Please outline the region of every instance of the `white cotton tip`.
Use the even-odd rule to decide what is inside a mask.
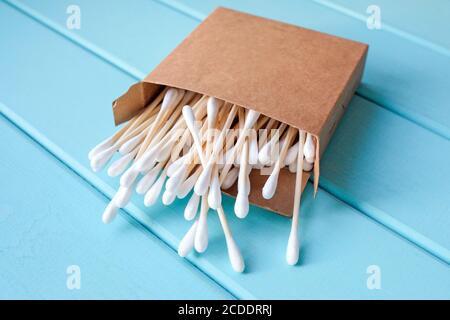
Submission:
[[[207,114],[208,128],[212,128],[213,127],[216,120],[219,108],[221,104],[221,101],[213,97],[211,97],[208,99],[207,106]]]
[[[97,172],[101,170],[112,157],[117,150],[118,149],[114,146],[100,152],[93,157],[90,163],[91,167],[94,172]]]
[[[206,214],[201,214],[199,219],[194,241],[194,245],[195,249],[198,253],[201,253],[205,252],[208,246],[208,227],[207,223]]]
[[[221,196],[221,192],[218,174],[214,174],[212,178],[210,189],[208,195],[208,201],[209,207],[213,209],[213,210],[217,210],[218,207],[221,206],[222,197]]]
[[[176,172],[169,178],[168,179],[166,183],[166,189],[174,193],[175,193],[177,189],[183,182],[185,178],[188,173],[188,166],[189,165],[185,164],[181,166],[180,166]]]
[[[181,166],[183,165],[185,160],[186,160],[186,155],[179,158],[170,164],[167,169],[167,176],[171,177],[180,167]]]
[[[227,237],[226,242],[227,244],[227,248],[230,262],[232,267],[235,272],[242,273],[245,269],[245,263],[239,248],[236,243],[232,237]]]
[[[271,149],[272,141],[270,141],[264,145],[259,151],[258,158],[259,162],[263,165],[267,165],[271,163]]]
[[[200,171],[196,171],[180,185],[177,190],[177,196],[180,200],[181,199],[185,198],[194,187],[195,183],[197,180],[200,173]]]
[[[234,185],[239,175],[239,170],[237,167],[233,167],[227,174],[227,175],[223,181],[222,185],[222,189],[225,190],[229,189],[230,187]]]
[[[297,158],[299,146],[299,145],[298,141],[297,143],[290,147],[287,152],[285,158],[284,162],[285,166],[289,166],[290,164],[295,162]]]
[[[198,195],[205,195],[210,183],[211,173],[214,165],[213,163],[209,163],[203,170],[200,175],[195,185],[194,190]]]
[[[289,236],[286,252],[286,261],[289,265],[293,265],[297,264],[299,257],[300,246],[299,244],[298,233],[296,229],[292,229]]]
[[[109,167],[107,172],[110,177],[115,177],[123,173],[124,171],[130,163],[132,159],[133,159],[135,154],[131,153],[130,153],[123,156],[111,164],[111,166]]]
[[[248,215],[249,209],[249,202],[248,195],[242,192],[238,192],[235,203],[234,210],[235,213],[237,217],[242,219],[244,218]]]
[[[144,204],[147,208],[148,207],[152,205],[155,204],[162,190],[165,180],[165,176],[163,173],[147,192],[144,198]]]
[[[118,208],[123,208],[129,203],[132,193],[133,189],[130,187],[125,187],[121,186],[118,191],[115,195],[113,199],[113,200],[115,204]]]
[[[250,139],[249,151],[249,155],[248,160],[249,164],[253,165],[257,165],[258,163],[258,157],[259,153],[258,144],[256,137]]]
[[[134,182],[137,178],[140,172],[139,171],[133,164],[132,166],[127,169],[123,174],[120,179],[120,185],[124,187],[130,187]]]
[[[256,111],[252,110],[249,110],[245,120],[244,129],[245,130],[252,128],[258,119],[260,115],[260,113]]]
[[[156,157],[159,151],[159,149],[155,146],[144,152],[142,156],[137,161],[135,165],[137,169],[141,172],[147,171],[148,170],[153,167],[154,163],[155,163]]]
[[[297,163],[296,161],[290,164],[289,165],[288,167],[290,172],[292,173],[296,173],[297,171]]]
[[[111,137],[103,141],[96,146],[92,149],[90,151],[88,154],[88,159],[91,160],[99,153],[113,146],[113,137]]]
[[[304,159],[303,164],[303,170],[307,172],[311,171],[313,169],[314,165],[315,164],[311,163]]]
[[[191,227],[182,239],[179,244],[178,249],[178,253],[180,257],[185,257],[191,252],[194,247],[194,241],[197,228],[197,220]]]
[[[160,112],[164,112],[168,110],[167,109],[171,107],[177,98],[178,93],[179,93],[177,89],[173,88],[169,88],[171,89],[168,89],[164,96]]]
[[[156,161],[161,162],[162,162],[169,158],[170,155],[175,141],[171,142],[169,142],[164,145],[160,150],[156,156]]]
[[[309,163],[314,163],[315,155],[315,147],[312,135],[308,133],[307,136],[304,146],[303,151],[305,158]]]
[[[146,132],[143,132],[123,143],[119,149],[119,151],[122,155],[130,153],[130,152],[136,148],[143,138],[145,133]]]
[[[272,173],[267,180],[262,190],[262,194],[265,199],[271,199],[274,195],[276,191],[278,180],[279,172],[278,170],[273,172]]]
[[[195,132],[197,131],[195,125],[195,117],[193,113],[192,108],[188,105],[187,105],[183,107],[182,112],[184,118],[187,126],[191,132]]]
[[[176,193],[172,192],[168,190],[165,190],[162,197],[162,203],[167,206],[172,204],[176,198]]]
[[[115,205],[114,201],[111,201],[107,206],[104,211],[102,217],[102,219],[103,223],[108,224],[114,220],[117,215],[118,209],[119,208]]]
[[[136,188],[136,192],[141,195],[146,193],[154,183],[156,180],[160,172],[160,167],[156,166],[141,178],[137,184]]]
[[[197,213],[200,201],[200,196],[196,195],[198,194],[193,193],[188,203],[185,208],[184,213],[184,218],[189,221],[194,219]]]

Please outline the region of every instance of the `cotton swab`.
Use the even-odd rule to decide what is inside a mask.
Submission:
[[[167,206],[173,203],[176,198],[176,193],[172,191],[168,190],[165,190],[162,197],[162,203]]]
[[[272,157],[276,143],[278,142],[287,127],[287,125],[283,123],[281,123],[279,127],[271,137],[271,138],[266,144],[261,147],[258,155],[258,159],[261,164],[265,165],[269,165],[273,159]]]
[[[228,173],[223,182],[221,186],[222,188],[222,189],[226,190],[233,186],[236,181],[238,178],[239,173],[239,169],[237,167],[233,167]]]
[[[177,194],[178,198],[182,199],[186,197],[187,195],[193,188],[197,179],[201,172],[202,168],[198,166],[198,169],[178,187],[177,192]]]
[[[154,167],[139,180],[136,187],[136,192],[139,194],[145,194],[150,188],[154,183],[158,177],[163,165],[163,163],[160,163]]]
[[[194,247],[194,241],[198,223],[196,220],[180,242],[178,249],[178,253],[180,257],[185,257],[191,252]]]
[[[207,197],[203,196],[201,199],[201,206],[200,215],[198,221],[197,229],[195,234],[194,247],[197,252],[202,253],[207,250],[208,244],[208,229],[207,220],[208,208],[209,210],[208,204]]]
[[[216,165],[215,167],[212,175],[210,188],[208,194],[208,203],[210,207],[211,208],[215,210],[220,206],[222,201],[221,194],[220,182],[219,181],[218,166]]]
[[[241,273],[245,270],[245,263],[239,248],[236,243],[233,237],[227,221],[222,207],[219,207],[217,211],[224,233],[226,241],[229,258],[231,264],[234,271]]]
[[[184,218],[189,221],[194,219],[197,213],[200,201],[200,196],[199,196],[194,192],[191,197],[188,203],[185,208],[184,213]]]
[[[220,181],[222,183],[226,176],[232,165],[231,161],[233,161],[236,154],[236,150],[238,150],[244,142],[247,135],[247,131],[252,128],[258,119],[260,115],[260,113],[253,110],[249,110],[246,117],[244,126],[243,131],[240,135],[236,143],[234,151],[231,156],[232,159],[227,163],[225,165],[221,172]]]
[[[117,215],[118,209],[119,209],[112,200],[107,206],[104,211],[102,218],[103,223],[108,224],[114,220]]]
[[[134,150],[129,153],[124,155],[120,158],[111,164],[111,165],[108,169],[107,174],[111,177],[115,177],[121,174],[127,167],[137,154],[138,148],[135,148]]]
[[[220,151],[222,147],[222,144],[225,138],[226,132],[230,127],[235,117],[237,110],[237,106],[233,105],[232,109],[231,109],[227,119],[218,138],[217,139],[213,148],[213,151],[208,163],[207,163],[199,177],[194,187],[195,192],[200,195],[204,195],[209,187],[211,172],[216,161],[220,154]],[[202,164],[207,162],[203,161],[202,160]]]
[[[313,168],[314,164],[309,162],[305,159],[303,163],[303,170],[307,172],[311,171]]]
[[[159,196],[162,190],[165,181],[167,176],[167,169],[164,169],[157,180],[153,185],[147,192],[145,195],[144,200],[144,206],[149,207],[155,203]]]
[[[129,129],[133,122],[133,120],[131,120],[126,124],[120,130],[110,137],[106,139],[93,148],[88,154],[88,159],[91,160],[94,156],[103,151],[113,146],[116,141]]]
[[[286,252],[286,262],[290,265],[295,265],[298,261],[299,255],[299,251],[298,226],[299,214],[301,198],[302,188],[302,181],[303,171],[298,169],[296,175],[295,194],[292,221],[291,229],[288,241]],[[303,165],[303,155],[305,135],[305,131],[299,131],[299,147],[297,161],[297,167],[302,169]]]
[[[148,145],[159,125],[162,122],[170,115],[170,112],[179,100],[181,100],[181,95],[185,91],[177,91],[179,89],[171,88],[167,90],[167,91],[162,102],[161,107],[156,118],[151,127],[147,133],[145,138],[138,153],[138,158],[144,153]]]
[[[298,151],[299,147],[299,141],[289,148],[289,149],[286,155],[284,163],[287,167],[288,166],[293,163],[294,163],[297,158]]]
[[[315,147],[312,135],[309,132],[307,135],[305,145],[304,143],[303,153],[305,157],[306,161],[307,161],[310,163],[314,163],[315,155]]]
[[[133,187],[132,186],[128,187],[123,187],[121,186],[116,194],[113,199],[114,202],[118,208],[122,208],[126,206],[130,200],[133,191]]]
[[[273,170],[266,182],[263,188],[262,194],[265,199],[271,199],[275,193],[277,186],[279,173],[282,167],[282,162],[284,165],[284,159],[291,140],[293,139],[295,132],[293,128],[290,128],[288,132],[287,139],[286,143],[284,145],[281,150],[279,158],[276,162]]]
[[[249,209],[249,205],[248,196],[250,190],[248,190],[247,181],[249,172],[250,172],[248,163],[249,157],[249,146],[248,141],[245,141],[241,154],[241,165],[239,170],[238,187],[238,192],[237,197],[235,203],[234,209],[236,216],[242,219],[246,217],[248,213]]]

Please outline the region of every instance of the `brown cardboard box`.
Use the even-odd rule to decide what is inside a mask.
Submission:
[[[367,45],[323,33],[219,7],[204,21],[154,70],[142,81],[134,85],[112,104],[116,125],[129,119],[141,109],[165,86],[180,88],[216,97],[223,100],[258,111],[270,117],[306,131],[314,135],[317,143],[317,160],[322,155],[361,79],[368,49]],[[292,214],[295,175],[282,169],[276,194],[271,200],[265,200],[260,193],[267,177],[255,172],[251,175],[252,191],[249,198],[251,203],[288,216]],[[314,184],[317,191],[319,172],[319,160],[314,167]],[[309,173],[304,173],[304,187],[309,177]],[[235,195],[237,191],[235,187],[226,192]]]

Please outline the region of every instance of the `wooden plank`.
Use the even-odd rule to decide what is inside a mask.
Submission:
[[[450,178],[450,171],[444,162],[449,156],[449,148],[448,141],[421,128],[357,96],[352,104],[344,122],[345,128],[338,131],[323,160],[322,185],[335,195],[340,197],[373,218],[391,228],[446,261],[450,261],[450,237],[447,231],[450,221],[450,216],[447,214],[450,200],[446,195]],[[127,44],[127,48],[134,45],[130,40],[131,34],[129,30],[122,30],[119,25],[109,25],[107,30],[104,23],[99,23],[89,20],[89,29],[76,31],[110,49],[110,44],[104,41],[99,35],[112,30],[115,39],[119,39]],[[313,23],[312,15],[325,14],[332,21],[338,22],[345,18],[345,25],[358,29],[358,25],[351,19],[313,4],[302,4],[305,12],[299,9],[293,12],[301,12],[301,22]],[[164,21],[168,20],[175,21],[167,32],[171,36],[178,27],[182,36],[186,32],[185,28],[192,20],[181,15],[171,16],[175,13],[161,6],[156,6],[159,18]],[[283,18],[290,22],[295,22],[297,18],[281,7],[274,8],[270,1],[254,8],[258,14],[266,14],[269,9],[273,9],[270,14],[276,18]],[[109,19],[121,20],[136,13],[135,7],[128,7],[125,3],[115,2]],[[137,16],[136,20],[140,19],[141,27],[134,29],[134,39],[141,39],[145,37],[145,30],[152,30],[152,24],[156,21],[147,19],[143,16]],[[193,8],[208,11],[216,4],[212,1],[199,3],[192,1]],[[147,55],[133,50],[133,59],[143,66],[148,60]],[[50,5],[38,9],[52,17],[56,17],[57,12],[61,13],[61,7],[57,10]],[[94,12],[101,7],[97,2],[92,8],[90,2],[83,2],[79,5],[89,12]],[[250,10],[251,2],[242,1],[239,9]],[[116,45],[113,52],[121,55],[125,53]],[[416,170],[421,164],[426,164],[427,170]],[[377,143],[373,137],[378,137],[386,143]],[[390,152],[382,152],[384,144]],[[164,33],[158,33],[159,38],[164,38]],[[149,8],[138,12],[153,11]],[[157,51],[153,46],[149,46],[153,51]],[[177,37],[171,46],[176,45]],[[432,82],[430,86],[439,87]],[[141,4],[146,9],[146,2]],[[439,155],[434,158],[428,155]],[[421,94],[425,98],[431,96]],[[439,201],[431,201],[435,197]],[[353,141],[358,137],[357,144]],[[163,53],[153,53],[159,56]],[[417,88],[416,93],[422,92]]]
[[[182,260],[163,243],[130,218],[120,219],[118,223],[106,228],[99,219],[99,214],[108,201],[103,195],[95,191],[82,179],[2,117],[0,117],[1,145],[2,155],[0,162],[0,231],[2,238],[0,245],[0,298],[5,299],[189,299],[229,299],[234,297],[191,265]],[[75,269],[79,267],[81,288],[77,289],[66,285]],[[190,289],[195,282],[196,290]]]
[[[300,266],[291,268],[286,265],[283,256],[289,230],[289,220],[253,207],[248,219],[239,222],[232,214],[232,199],[225,198],[224,208],[229,213],[231,226],[247,260],[248,274],[236,275],[229,266],[222,234],[215,215],[210,215],[210,248],[204,256],[193,255],[188,259],[240,298],[345,298],[446,297],[449,292],[448,266],[434,259],[408,242],[380,226],[322,190],[314,202],[310,185],[306,190],[303,206],[301,231],[304,242]],[[133,80],[74,44],[49,31],[40,24],[1,4],[0,23],[8,23],[9,28],[14,25],[14,34],[2,34],[1,43],[8,47],[0,65],[4,73],[0,76],[2,87],[0,98],[6,105],[1,108],[3,112],[96,187],[109,196],[116,182],[101,174],[101,180],[88,172],[86,154],[93,143],[113,132],[109,102],[112,95]],[[182,218],[182,211],[187,201],[177,201],[171,208],[159,204],[150,209],[143,208],[141,198],[135,197],[132,204],[125,209],[170,245],[174,247],[190,226]],[[368,290],[366,283],[368,276],[366,272],[369,265],[378,265],[382,272],[382,290]],[[94,219],[100,219],[101,209],[96,207],[98,214]],[[34,52],[25,57],[20,52]],[[38,75],[39,81],[29,81]],[[185,292],[194,291],[194,286]]]

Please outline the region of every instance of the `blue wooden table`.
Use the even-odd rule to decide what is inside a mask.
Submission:
[[[382,299],[409,298],[450,298],[450,36],[450,4],[447,0],[375,1],[381,13],[382,29],[367,28],[368,7],[374,1],[358,0],[283,0],[208,0],[136,0],[130,1],[76,0],[81,16],[80,29],[67,26],[69,0],[0,0],[0,148],[0,298],[140,298],[215,299],[270,298],[278,299],[339,298]],[[87,153],[94,144],[114,132],[110,102],[153,68],[218,5],[224,6],[369,43],[370,49],[364,78],[321,163],[322,173],[317,199],[312,198],[312,185],[308,185],[303,199],[301,227],[302,251],[299,265],[291,268],[284,263],[284,251],[290,225],[289,220],[253,206],[247,220],[239,221],[230,215],[231,227],[246,259],[247,273],[237,275],[230,268],[225,250],[225,242],[216,216],[210,215],[210,248],[203,256],[193,254],[184,260],[176,255],[177,244],[190,225],[181,217],[186,201],[180,199],[168,208],[160,204],[146,209],[137,195],[121,213],[121,218],[109,227],[101,223],[101,213],[119,183],[105,174],[95,175],[89,169]],[[225,211],[232,212],[232,199],[224,198]],[[372,286],[375,275],[380,286]],[[79,286],[73,286],[74,275]]]

